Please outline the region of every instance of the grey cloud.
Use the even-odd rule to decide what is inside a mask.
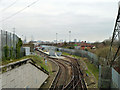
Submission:
[[[78,0],[62,1],[64,0],[59,1],[53,0],[50,1],[46,0],[44,1],[42,1],[32,7],[27,9],[4,23],[4,28],[11,28],[16,27],[16,33],[18,33],[18,35],[22,36],[23,34],[27,36],[30,41],[31,34],[32,35],[33,35],[35,40],[54,40],[55,38],[55,33],[58,33],[58,39],[65,39],[65,37],[68,41],[68,31],[71,30],[72,32],[72,39],[76,38],[81,40],[96,41],[101,41],[105,39],[110,37],[112,33],[117,12],[117,2],[111,0],[109,3],[108,1],[104,2],[105,1],[98,2],[97,1],[98,0],[92,0],[96,2],[90,3],[92,2],[82,2]],[[15,13],[13,12],[11,8],[11,12],[6,12],[4,17],[9,16],[9,14]],[[21,7],[22,9],[26,3],[24,5],[18,4],[18,7],[16,6],[15,8]],[[44,7],[48,5],[48,9],[47,7]],[[87,1],[89,0],[85,0]]]

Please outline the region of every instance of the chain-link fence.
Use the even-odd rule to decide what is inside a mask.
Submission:
[[[21,40],[16,34],[8,32],[8,31],[1,30],[0,35],[0,59],[3,60],[10,59],[8,60],[12,59],[19,58],[23,56],[24,56],[24,49],[22,49],[21,44],[22,46],[22,41]]]

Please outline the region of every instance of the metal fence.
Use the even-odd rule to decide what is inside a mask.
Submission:
[[[17,55],[16,50],[17,49],[16,46],[19,40],[19,38],[16,34],[8,32],[8,31],[1,30],[0,35],[0,60],[4,60],[6,56],[6,53],[5,53],[7,50],[9,59],[12,57],[13,58],[17,58],[16,53]],[[24,53],[24,49],[21,48],[20,51],[20,55],[21,57],[25,54],[22,53]]]
[[[2,55],[1,44],[1,32],[0,35],[0,62],[3,62],[2,61]],[[0,64],[1,64],[2,63],[0,63]]]
[[[97,67],[99,68],[99,59],[95,54],[88,51],[82,50],[68,49],[64,48],[60,48],[53,46],[45,46],[45,45],[42,47],[48,48],[54,50],[60,49],[58,50],[64,52],[65,52],[70,54],[82,57],[85,57],[89,59],[91,63],[92,63]]]
[[[74,55],[82,57],[84,57],[88,58],[91,62],[92,63],[98,67],[99,67],[99,62],[98,57],[94,54],[90,52],[82,50],[68,49],[61,48],[60,50],[68,53]]]

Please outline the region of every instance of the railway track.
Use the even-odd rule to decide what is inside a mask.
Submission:
[[[48,57],[48,55],[44,54],[46,53],[40,52],[41,53],[50,60],[56,62],[59,67],[58,73],[57,73],[55,78],[53,82],[52,83],[50,90],[59,90],[57,89],[62,90],[64,90],[62,89],[66,86],[68,79],[68,67],[64,62],[59,60],[59,59]]]
[[[71,62],[73,67],[74,77],[72,81],[67,85],[69,86],[66,86],[66,89],[72,89],[70,88],[77,90],[75,89],[80,90],[87,90],[87,88],[84,80],[83,75],[80,69],[80,66],[77,60],[77,59],[67,56],[65,56],[63,57],[69,58]]]
[[[48,57],[48,55],[40,51],[39,52],[43,54],[45,54],[43,55],[50,59],[54,60],[58,65],[59,66],[59,70],[54,80],[50,89],[51,90],[87,90],[83,77],[83,75],[80,69],[80,66],[77,60],[77,59],[67,56],[63,56],[69,59],[69,61],[67,61],[63,59],[59,59]],[[66,65],[67,62],[71,67],[71,71],[72,71],[70,78],[71,76],[71,80],[68,82],[67,83],[68,71],[67,73],[68,69]]]
[[[67,66],[60,62],[56,59],[53,60],[58,64],[59,68],[59,71],[57,75],[55,80],[52,85],[51,90],[58,90],[58,89],[62,90],[63,88],[66,84],[67,78],[67,74],[68,76],[67,71],[68,71]]]

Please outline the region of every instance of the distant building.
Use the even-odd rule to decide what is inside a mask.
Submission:
[[[29,43],[31,44],[36,43],[38,42],[36,41],[30,41]]]
[[[60,42],[61,43],[64,41],[61,39]]]
[[[41,43],[43,41],[39,40],[38,39],[37,43]]]
[[[22,47],[25,49],[25,53],[26,57],[28,55],[30,55],[30,47]]]
[[[52,41],[55,43],[57,43],[57,40]]]
[[[74,39],[74,42],[77,42],[77,39]]]
[[[30,52],[33,52],[34,50],[34,44],[29,44],[31,43],[27,44],[23,44],[23,47],[30,47]]]

